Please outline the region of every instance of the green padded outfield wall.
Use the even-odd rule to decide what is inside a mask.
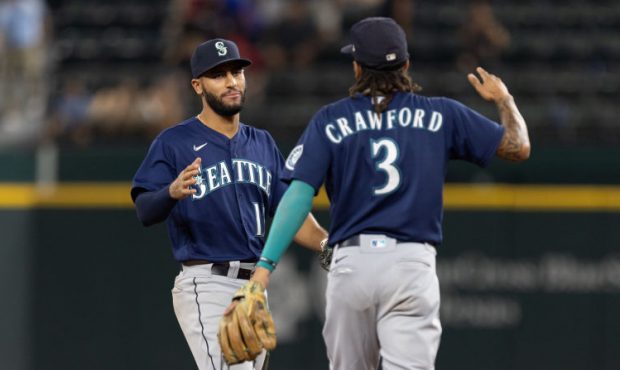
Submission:
[[[439,270],[442,292],[442,316],[444,332],[437,363],[437,369],[521,369],[616,370],[620,361],[620,257],[618,252],[620,213],[533,213],[453,211],[446,214],[446,242],[439,252]],[[1,211],[2,235],[11,235],[3,249],[3,293],[19,294],[18,301],[3,300],[2,309],[17,316],[18,322],[3,322],[10,327],[2,333],[3,355],[0,361],[3,369],[71,370],[94,369],[193,369],[192,359],[172,312],[170,291],[178,267],[172,260],[164,226],[142,229],[131,210],[71,210],[45,209],[32,212]],[[313,256],[294,246],[274,276],[270,297],[280,336],[280,347],[273,357],[273,369],[326,369],[325,353],[321,338],[324,277]],[[320,221],[326,221],[325,212],[319,212]]]
[[[32,343],[35,323],[34,306],[34,281],[37,273],[33,269],[34,248],[33,239],[34,225],[33,212],[29,210],[0,210],[0,358],[0,369],[6,369],[25,370],[34,369],[33,364],[34,353]]]

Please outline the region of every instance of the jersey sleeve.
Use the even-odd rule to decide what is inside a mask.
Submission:
[[[460,103],[451,99],[443,98],[444,105],[451,118],[452,126],[450,141],[450,156],[454,159],[462,159],[476,164],[482,167],[486,166],[494,156],[504,133],[504,127]]]
[[[177,175],[174,164],[173,152],[159,136],[153,141],[145,158],[135,175],[132,184],[131,195],[134,202],[138,194],[144,191],[156,191],[170,184],[175,179]]]
[[[300,180],[312,186],[315,190],[315,196],[324,182],[331,160],[331,149],[327,138],[322,128],[323,127],[324,115],[322,110],[315,115],[312,119],[295,147],[291,152],[285,163],[284,180],[288,182],[295,180]]]

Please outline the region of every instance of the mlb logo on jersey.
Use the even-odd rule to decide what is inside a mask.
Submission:
[[[387,246],[387,242],[386,239],[382,238],[380,239],[372,239],[370,242],[370,247],[373,248],[384,248]]]

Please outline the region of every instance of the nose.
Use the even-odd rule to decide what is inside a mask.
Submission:
[[[228,71],[226,74],[226,80],[227,86],[232,87],[237,86],[237,80],[235,76],[234,76],[232,72]]]

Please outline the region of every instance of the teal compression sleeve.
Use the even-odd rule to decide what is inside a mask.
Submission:
[[[261,259],[257,265],[273,271],[274,267],[288,247],[299,229],[305,220],[312,207],[312,202],[315,192],[314,188],[308,184],[302,181],[295,180],[291,184],[283,196],[276,211]]]

